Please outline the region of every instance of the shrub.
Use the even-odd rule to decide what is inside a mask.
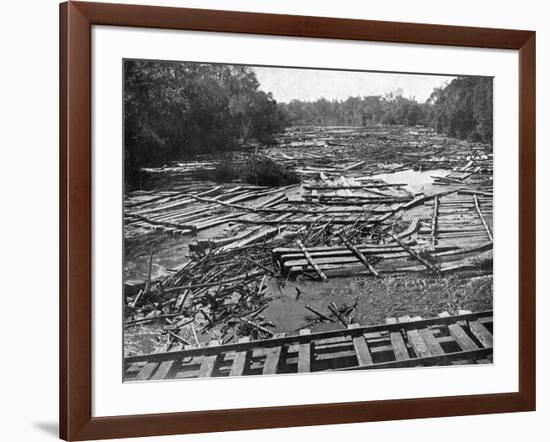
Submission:
[[[300,183],[299,177],[293,170],[275,162],[267,157],[252,156],[245,164],[243,172],[243,178],[246,183],[267,186],[283,186]]]
[[[229,162],[220,162],[212,172],[212,179],[217,182],[228,182],[233,181],[241,176],[240,169]]]
[[[255,155],[246,161],[244,165],[236,165],[232,163],[230,158],[226,158],[223,162],[219,163],[214,170],[203,169],[193,172],[193,178],[197,180],[208,181],[210,180],[222,183],[240,180],[249,184],[259,185],[273,187],[283,186],[300,183],[299,177],[292,169],[277,163],[266,157]]]

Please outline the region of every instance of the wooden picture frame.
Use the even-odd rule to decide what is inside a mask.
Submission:
[[[535,410],[535,245],[535,32],[524,31],[328,18],[96,3],[67,2],[60,5],[60,437],[66,440],[114,438],[361,422],[526,411]],[[91,92],[91,29],[93,25],[102,25],[237,33],[402,43],[519,50],[519,281],[519,391],[494,394],[293,406],[122,416],[92,417],[92,267]]]

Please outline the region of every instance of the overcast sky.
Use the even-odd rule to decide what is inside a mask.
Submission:
[[[447,76],[361,72],[338,71],[305,69],[253,67],[261,86],[261,89],[267,92],[272,92],[275,99],[280,102],[288,102],[293,99],[308,101],[313,101],[323,97],[328,100],[337,99],[345,99],[351,96],[383,95],[401,89],[404,97],[415,97],[417,101],[424,102],[430,95],[434,88],[451,81],[455,77]]]

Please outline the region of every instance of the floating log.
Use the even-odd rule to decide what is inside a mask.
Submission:
[[[306,259],[313,268],[324,282],[328,282],[328,278],[326,276],[318,266],[313,259],[308,251],[300,240],[297,240],[296,242],[298,246],[304,255]]]
[[[311,306],[307,304],[306,303],[305,308],[319,317],[320,319],[331,322],[334,322],[333,319],[320,312]]]
[[[474,194],[473,197],[476,209],[477,212],[485,229],[490,240],[493,241],[493,236],[491,230],[490,230],[481,210],[479,204],[478,200],[477,195]]]
[[[413,257],[420,262],[430,270],[436,273],[439,273],[439,269],[431,263],[422,257],[416,252],[411,248],[409,247],[404,243],[393,233],[391,233],[392,238],[408,253]]]
[[[392,184],[386,183],[384,184],[362,184],[356,185],[352,184],[346,185],[304,185],[303,188],[307,190],[328,190],[351,189],[358,189],[356,190],[375,188],[383,188],[402,187],[408,185],[403,183],[397,184]]]
[[[489,197],[493,197],[493,193],[491,192],[485,192],[472,190],[462,189],[457,192],[460,194],[469,195],[484,196]]]
[[[348,249],[358,258],[361,263],[363,263],[374,276],[379,277],[379,275],[375,268],[368,262],[367,258],[363,255],[359,249],[352,244],[340,233],[338,235],[341,240]]]

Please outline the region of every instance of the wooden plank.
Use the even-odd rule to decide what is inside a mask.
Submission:
[[[366,339],[364,335],[360,335],[353,338],[353,343],[358,362],[360,366],[372,365],[374,363],[367,343]],[[359,324],[355,323],[349,325],[348,328],[353,329],[359,327]]]
[[[459,324],[452,324],[448,326],[448,328],[451,335],[457,342],[460,347],[463,351],[468,351],[478,349],[478,347],[471,338],[470,338]]]
[[[437,195],[434,200],[434,206],[432,218],[431,229],[431,241],[433,246],[437,245],[437,239],[436,234],[437,236],[438,220],[439,198]]]
[[[492,349],[478,349],[469,351],[463,351],[434,356],[423,358],[413,358],[402,361],[393,361],[376,364],[369,366],[363,366],[347,367],[343,369],[338,369],[335,371],[341,371],[377,369],[400,368],[422,366],[432,366],[436,365],[449,364],[453,361],[467,361],[478,360],[491,357],[493,350]]]
[[[154,375],[149,379],[154,380],[161,380],[166,378],[175,362],[175,360],[167,360],[169,361],[164,361],[160,363],[158,369],[154,373]],[[182,349],[184,345],[178,343],[171,346],[169,351],[178,351]]]
[[[263,374],[266,375],[272,374],[276,374],[279,362],[282,349],[282,345],[271,348],[266,351],[266,359],[264,363]],[[281,338],[285,336],[285,333],[278,333],[274,335],[274,338]]]
[[[324,186],[316,185],[304,185],[303,188],[307,190],[326,190],[349,189],[357,189],[382,188],[403,187],[408,185],[403,183],[391,184],[387,183],[385,184],[366,184],[352,185],[354,184],[348,185],[328,185]]]
[[[493,236],[491,231],[482,213],[480,208],[478,199],[476,194],[473,195],[476,210],[479,216],[486,231],[487,235],[492,242],[493,240]]]
[[[300,343],[298,350],[298,373],[310,372],[311,368],[311,342],[309,341],[304,343]],[[300,329],[300,335],[310,335],[310,330],[308,329]]]
[[[213,355],[207,355],[203,356],[203,361],[202,361],[198,375],[198,377],[211,377],[216,362],[219,355],[215,354]],[[214,340],[209,343],[209,347],[214,347],[220,345],[219,341]]]
[[[149,380],[149,379],[151,375],[155,370],[158,367],[159,363],[157,362],[149,362],[140,370],[135,378],[136,381],[145,380]]]
[[[435,337],[432,330],[428,329],[422,329],[418,331],[419,335],[421,336],[426,345],[433,356],[439,356],[445,354],[443,349]]]
[[[232,368],[231,366],[230,376],[242,376],[244,371],[246,361],[247,349],[237,352],[233,361]],[[241,343],[246,343],[250,341],[250,337],[241,337],[238,342]]]
[[[438,268],[434,265],[428,261],[423,258],[411,248],[409,247],[405,244],[392,232],[390,234],[395,241],[408,253],[414,258],[420,262],[427,268],[432,271],[436,273],[440,272]]]
[[[248,245],[270,237],[274,235],[278,232],[278,228],[267,228],[265,229],[259,229],[258,231],[239,240],[228,244],[221,247],[221,250],[225,251],[229,250],[234,249]]]
[[[421,358],[431,356],[433,355],[428,346],[420,334],[418,330],[408,330],[407,333],[407,337],[409,342],[417,356]]]
[[[389,334],[392,347],[394,352],[395,358],[397,361],[401,361],[406,360],[410,358],[403,336],[400,332],[393,332]]]
[[[165,362],[160,363],[159,367],[154,374],[150,379],[153,380],[161,380],[166,378],[172,367],[175,362],[176,361],[163,361]]]
[[[480,342],[485,348],[489,348],[493,347],[493,338],[492,334],[488,331],[486,327],[478,321],[469,322],[470,329],[474,335]]]
[[[315,262],[303,244],[300,240],[296,240],[298,246],[301,250],[307,260],[324,282],[328,282],[328,278],[327,277]]]
[[[379,274],[373,266],[369,263],[367,259],[359,249],[353,245],[340,233],[337,233],[339,237],[344,244],[357,258],[364,265],[368,268],[368,269],[374,276],[379,277]]]
[[[439,327],[455,323],[459,321],[479,321],[483,323],[491,323],[493,312],[489,310],[463,315],[430,318],[408,323],[396,323],[395,319],[392,323],[365,326],[359,326],[358,331],[354,331],[353,335],[359,333],[366,334],[396,332],[402,330],[421,329],[435,326]],[[268,347],[275,344],[288,345],[294,344],[299,345],[300,342],[312,340],[316,341],[341,337],[345,337],[351,335],[348,328],[335,330],[316,332],[311,337],[293,336],[288,336],[281,338],[270,338],[247,343],[240,343],[236,342],[220,345],[218,353],[224,353],[234,351],[241,351],[245,349]],[[128,365],[140,362],[148,362],[152,361],[159,362],[167,360],[178,359],[193,357],[201,357],[205,355],[212,354],[212,350],[208,347],[196,347],[189,349],[186,347],[184,351],[166,352],[126,357],[125,361]]]
[[[386,244],[363,244],[357,246],[363,254],[369,254],[381,252],[398,252],[402,250],[401,246],[391,243]],[[322,252],[330,253],[339,251],[347,253],[349,252],[346,247],[338,246],[317,246],[313,247],[309,247],[308,250],[312,255],[312,256]],[[301,256],[301,249],[285,247],[278,247],[273,249],[272,253],[277,256],[291,255],[291,257],[296,257],[295,255]],[[443,247],[438,250],[448,250],[448,247]],[[413,245],[414,241],[408,241],[407,244]],[[397,236],[402,238],[403,231]]]
[[[267,375],[276,374],[280,358],[282,347],[280,346],[276,346],[266,350],[266,358],[264,364],[263,371],[262,375]]]

